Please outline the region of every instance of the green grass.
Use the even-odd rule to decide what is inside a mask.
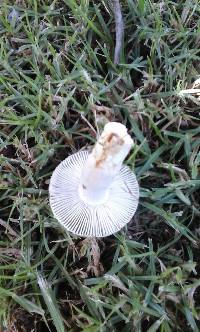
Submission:
[[[197,94],[183,95],[180,91],[191,87],[200,74],[200,6],[198,0],[171,1],[129,0],[122,1],[125,30],[124,47],[119,65],[114,65],[115,27],[111,1],[67,0],[15,1],[3,0],[0,9],[0,167],[0,331],[64,331],[105,332],[109,331],[140,332],[199,331],[200,309],[200,268],[199,264],[200,234],[199,220],[200,212],[200,151],[200,101]],[[93,243],[66,233],[52,216],[48,200],[48,187],[50,176],[59,162],[82,147],[93,144],[96,138],[94,132],[108,120],[119,121],[126,125],[136,144],[126,162],[136,173],[140,186],[140,205],[132,223],[119,234]]]

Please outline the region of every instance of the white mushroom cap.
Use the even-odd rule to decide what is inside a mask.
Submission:
[[[126,127],[121,124],[115,123],[108,123],[105,128],[99,140],[96,144],[91,155],[86,151],[81,151],[66,158],[54,171],[50,181],[49,191],[50,193],[50,204],[54,215],[63,226],[69,231],[80,236],[89,237],[104,237],[115,233],[125,226],[132,218],[138,206],[139,192],[138,184],[134,173],[126,166],[121,164],[128,153],[133,142],[127,132]]]

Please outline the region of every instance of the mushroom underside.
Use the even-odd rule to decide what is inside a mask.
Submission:
[[[132,218],[137,208],[139,195],[139,187],[135,175],[127,166],[123,165],[120,171],[114,179],[109,189],[108,199],[104,204],[92,205],[86,204],[80,197],[78,188],[79,187],[82,169],[88,157],[88,151],[81,151],[66,158],[55,170],[52,175],[49,188],[50,198],[50,204],[55,218],[64,226],[66,230],[83,237],[103,237],[108,236],[117,232],[125,226]]]

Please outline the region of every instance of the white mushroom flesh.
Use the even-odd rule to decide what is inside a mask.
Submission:
[[[114,178],[119,172],[122,166],[123,162],[130,150],[132,145],[133,145],[133,141],[130,136],[127,132],[127,128],[120,123],[114,122],[109,122],[104,128],[104,130],[96,144],[92,152],[89,156],[83,168],[80,182],[79,191],[80,196],[84,202],[89,204],[94,205],[105,203],[108,198],[109,193],[109,189],[112,183]]]

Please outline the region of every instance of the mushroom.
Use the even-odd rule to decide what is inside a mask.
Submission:
[[[85,150],[76,153],[68,157],[60,163],[53,173],[49,184],[50,204],[55,218],[64,226],[66,230],[83,237],[103,237],[108,236],[117,232],[125,226],[132,218],[138,206],[139,192],[138,183],[134,174],[128,166],[122,164],[134,143],[127,131],[127,129],[123,124],[115,122],[110,122],[105,125],[103,132],[94,147],[91,153]]]

